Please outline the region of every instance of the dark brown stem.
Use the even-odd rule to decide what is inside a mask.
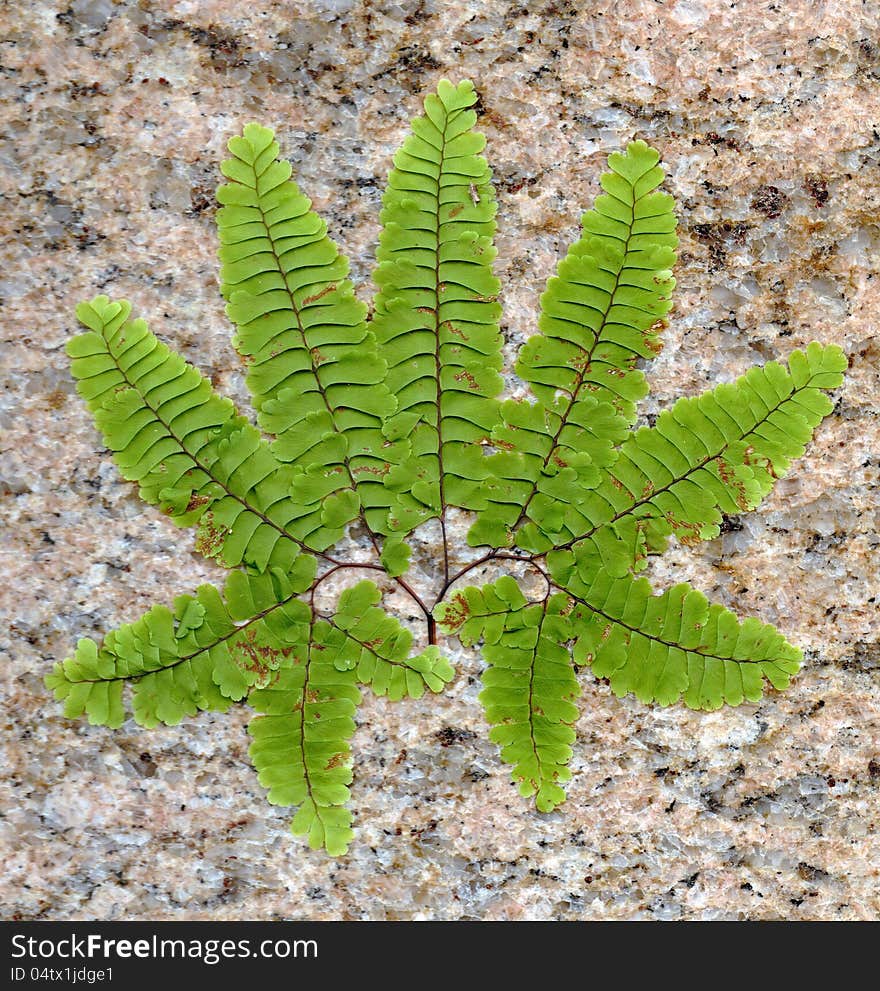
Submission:
[[[319,585],[332,575],[341,570],[354,569],[362,569],[378,571],[385,575],[384,569],[380,565],[376,565],[364,562],[356,562],[352,563],[338,562],[313,583],[311,591],[312,597]]]
[[[310,602],[314,604],[314,594],[319,585],[336,572],[349,569],[363,569],[377,571],[388,577],[384,569],[381,565],[364,562],[347,563],[334,561],[334,566],[317,579],[311,589]],[[431,611],[421,598],[415,591],[404,579],[397,577],[392,580],[415,601],[430,623],[432,622]]]
[[[442,511],[439,519],[442,537],[443,549],[443,559],[444,581],[448,586],[449,578],[449,564],[448,541],[446,529],[445,512],[445,506]]]
[[[431,609],[409,584],[403,579],[398,577],[394,579],[397,583],[417,604],[425,615],[427,619],[431,620]]]
[[[450,587],[467,574],[481,565],[487,564],[497,560],[508,560],[534,564],[534,560],[528,556],[521,556],[498,550],[493,550],[482,557],[466,565],[454,575],[447,575],[443,585],[435,601],[435,605],[441,601]]]

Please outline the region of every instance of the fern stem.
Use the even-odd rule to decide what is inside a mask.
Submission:
[[[335,562],[333,567],[331,568],[317,579],[312,586],[312,592],[324,581],[332,575],[340,570],[353,569],[364,569],[380,571],[384,574],[384,570],[380,565],[376,565],[366,562],[353,562],[349,563],[343,562]]]
[[[395,576],[393,579],[397,585],[413,599],[422,611],[430,621],[431,613],[429,608],[415,590],[400,576]],[[381,553],[376,535],[367,528],[370,536],[370,539],[378,558],[381,559]],[[380,565],[378,569],[384,571]]]
[[[540,788],[540,783],[542,763],[535,735],[535,725],[534,686],[535,670],[539,652],[541,648],[541,639],[544,625],[547,615],[547,608],[552,586],[548,579],[548,587],[544,599],[541,604],[542,608],[541,617],[537,631],[537,635],[529,669],[528,701],[529,715],[529,736],[536,767],[538,771],[539,780],[532,782],[537,792]]]
[[[395,580],[400,587],[416,602],[428,620],[430,627],[431,615],[431,609],[409,584],[403,578],[396,578]]]
[[[326,826],[320,814],[318,803],[314,800],[309,772],[305,736],[306,714],[306,705],[308,700],[310,667],[312,659],[314,620],[314,588],[313,586],[311,598],[312,611],[309,621],[308,640],[304,670],[304,678],[302,688],[302,703],[300,725],[300,751],[302,755],[303,776],[309,799],[313,805],[315,816],[326,836]]]
[[[544,575],[543,569],[535,561],[542,555],[535,555],[534,557],[522,556],[501,551],[493,550],[482,557],[466,565],[454,575],[447,577],[435,601],[434,606],[443,600],[448,590],[459,580],[476,568],[497,560],[506,560],[526,563],[534,567]]]
[[[380,565],[367,562],[342,562],[332,558],[327,559],[335,565],[317,579],[311,589],[313,594],[320,584],[332,575],[341,570],[352,569],[364,569],[378,571],[387,576],[385,569]],[[394,577],[393,581],[415,601],[427,618],[430,618],[430,609],[412,587],[402,577]]]

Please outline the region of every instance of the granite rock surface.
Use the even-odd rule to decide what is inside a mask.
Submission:
[[[462,0],[231,2],[227,0],[35,0],[1,7],[0,83],[3,99],[0,452],[0,642],[4,729],[0,759],[0,903],[5,919],[875,919],[880,917],[880,527],[880,12],[855,0],[606,2]],[[807,454],[758,512],[731,519],[722,537],[695,548],[673,547],[648,573],[657,585],[685,579],[737,612],[777,624],[806,651],[806,666],[789,692],[709,716],[617,699],[586,673],[569,802],[551,816],[538,815],[517,795],[487,736],[478,701],[479,656],[449,644],[460,674],[446,696],[396,705],[366,697],[354,743],[356,840],[349,855],[334,862],[286,834],[287,810],[269,807],[247,759],[244,709],[147,732],[130,722],[117,732],[63,719],[41,683],[46,670],[75,645],[223,573],[120,479],[72,385],[63,348],[74,329],[73,305],[99,291],[129,298],[154,329],[247,410],[247,399],[216,284],[213,189],[226,140],[250,119],[273,125],[302,185],[352,260],[354,277],[368,300],[381,192],[390,159],[422,97],[443,76],[475,79],[500,204],[498,245],[509,359],[535,326],[538,295],[592,198],[607,154],[637,136],[660,148],[682,216],[677,300],[644,415],[815,339],[845,348],[851,372]],[[420,538],[420,580],[430,581],[437,536],[428,528]]]

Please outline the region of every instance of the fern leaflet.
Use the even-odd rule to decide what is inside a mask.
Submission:
[[[277,437],[271,448],[278,459],[299,467],[292,490],[298,505],[309,508],[336,531],[365,512],[376,531],[384,527],[384,513],[377,514],[374,508],[383,506],[381,478],[389,467],[382,422],[396,409],[396,402],[382,383],[387,369],[365,324],[366,307],[356,299],[347,276],[348,262],[327,236],[325,226],[290,177],[291,163],[278,160],[279,149],[271,130],[252,123],[228,143],[232,156],[221,167],[229,182],[218,189],[221,285],[229,316],[238,329],[234,343],[248,364],[247,382],[263,429]]]
[[[227,710],[232,701],[243,699],[252,687],[266,681],[292,649],[309,618],[309,609],[298,597],[314,580],[314,560],[303,555],[287,574],[277,569],[254,577],[239,571],[231,572],[222,596],[212,585],[202,585],[194,596],[178,596],[172,609],[156,605],[141,618],[108,634],[100,647],[91,639],[80,640],[73,657],[55,666],[46,683],[65,704],[65,714],[71,717],[87,714],[92,724],[120,727],[125,718],[123,692],[126,682],[132,686],[132,712],[137,722],[150,728],[160,723],[173,726],[199,710]]]
[[[438,608],[439,619],[448,634],[458,634],[464,643],[484,642],[483,656],[488,666],[482,678],[485,687],[479,698],[493,727],[489,738],[501,745],[501,759],[514,765],[513,776],[523,797],[535,796],[536,806],[542,813],[551,811],[566,798],[560,783],[570,779],[569,763],[575,736],[572,726],[579,712],[573,702],[580,694],[566,644],[572,634],[565,595],[548,596],[542,603],[529,604],[513,578],[505,577],[480,589],[471,586]]]
[[[345,807],[352,775],[349,741],[355,730],[354,714],[361,697],[353,671],[337,667],[338,647],[327,641],[333,628],[321,621],[311,623],[299,651],[284,663],[276,680],[251,694],[250,701],[258,716],[250,722],[249,731],[254,740],[249,750],[261,784],[268,788],[268,800],[273,804],[299,807],[290,827],[295,835],[307,835],[311,848],[325,848],[333,856],[345,853],[352,836],[350,811]]]
[[[646,378],[635,362],[653,357],[661,348],[659,336],[674,284],[671,274],[677,242],[671,196],[656,190],[663,178],[656,151],[640,141],[631,143],[625,153],[609,157],[610,172],[601,178],[604,193],[582,218],[583,236],[569,251],[541,299],[540,334],[530,338],[520,352],[515,371],[530,385],[537,403],[507,401],[503,408],[503,422],[493,437],[501,452],[490,460],[495,476],[486,483],[487,506],[470,532],[469,543],[503,547],[514,541],[524,549],[541,552],[551,546],[568,513],[599,480],[598,470],[613,463],[616,449],[635,419],[635,402],[647,393]]]
[[[447,505],[475,509],[482,503],[481,488],[487,469],[482,449],[497,421],[496,395],[501,391],[498,281],[492,272],[495,200],[488,166],[480,154],[486,139],[474,131],[476,94],[470,82],[454,87],[444,80],[425,102],[425,116],[413,120],[413,132],[395,156],[380,216],[383,225],[377,255],[375,315],[371,326],[388,365],[387,386],[397,398],[399,409],[388,425],[389,436],[407,438],[407,455],[390,471],[385,484],[391,500],[389,526],[394,533],[405,534],[430,517],[444,517]]]

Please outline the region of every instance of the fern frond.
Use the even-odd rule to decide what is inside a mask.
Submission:
[[[341,593],[335,615],[328,621],[338,636],[327,636],[338,648],[335,664],[341,669],[355,670],[359,682],[372,688],[375,694],[397,701],[405,697],[421,698],[426,687],[435,694],[441,692],[454,676],[454,669],[436,646],[430,646],[418,655],[410,656],[413,634],[378,606],[382,594],[372,581],[363,581]]]
[[[442,516],[447,506],[474,508],[481,504],[480,484],[487,474],[482,449],[498,419],[495,397],[502,389],[498,294],[499,284],[491,269],[496,206],[489,168],[480,153],[486,142],[474,129],[476,93],[469,80],[456,87],[444,79],[425,101],[425,116],[414,119],[411,133],[395,156],[380,216],[383,225],[377,256],[375,315],[371,324],[388,369],[386,382],[400,405],[386,431],[390,439],[407,438],[410,454],[384,479],[390,497],[390,529],[404,535],[428,518]]]
[[[599,483],[599,470],[613,464],[615,449],[635,419],[635,403],[648,392],[643,371],[635,366],[639,358],[651,360],[662,347],[659,336],[675,282],[671,274],[677,242],[672,197],[656,190],[663,179],[658,153],[640,140],[629,144],[626,153],[609,155],[609,172],[600,177],[604,192],[582,219],[583,235],[560,264],[541,298],[540,334],[531,337],[521,349],[515,370],[530,386],[537,403],[509,401],[502,406],[502,423],[494,432],[494,444],[502,450],[488,462],[493,475],[483,488],[488,504],[469,534],[469,543],[503,547],[514,541],[522,548],[535,552],[547,551],[571,504],[577,504],[579,494]]]
[[[194,596],[184,595],[175,600],[173,610],[156,605],[141,618],[108,633],[100,647],[92,639],[79,640],[74,656],[56,665],[45,681],[63,703],[68,718],[86,714],[93,725],[121,726],[126,716],[124,690],[126,682],[132,687],[131,710],[137,722],[144,726],[173,725],[201,710],[225,711],[233,700],[241,700],[254,685],[265,683],[308,630],[309,606],[295,597],[307,589],[314,577],[314,559],[302,555],[287,575],[277,569],[259,576],[232,571],[222,596],[213,585],[201,585]]]
[[[355,730],[354,714],[361,698],[353,671],[338,663],[340,651],[331,626],[324,621],[313,622],[301,648],[285,661],[271,683],[250,693],[250,703],[259,714],[248,726],[253,740],[249,751],[261,784],[268,789],[268,801],[276,805],[299,806],[290,826],[294,835],[306,835],[312,849],[325,848],[332,856],[344,854],[352,838],[350,811],[346,807],[352,775],[349,741]]]
[[[704,595],[683,582],[656,596],[646,578],[614,577],[602,569],[588,573],[580,568],[566,586],[576,605],[570,616],[575,634],[574,659],[579,665],[589,664],[596,677],[608,678],[615,695],[633,694],[644,703],[672,704],[682,698],[690,708],[708,710],[760,700],[765,680],[778,690],[786,689],[799,669],[802,654],[773,627],[751,617],[741,621],[731,612],[718,604],[710,604]]]
[[[387,368],[365,323],[366,307],[356,299],[348,275],[349,263],[328,236],[325,226],[291,177],[291,163],[278,159],[279,149],[272,130],[251,123],[227,144],[232,155],[221,167],[229,182],[218,188],[221,285],[229,316],[239,330],[233,342],[248,365],[247,381],[262,429],[276,437],[272,449],[277,458],[301,469],[294,483],[294,495],[300,505],[322,510],[327,525],[339,528],[364,513],[373,530],[384,530],[386,509],[381,484],[392,454],[382,433],[382,423],[397,407],[383,382]]]
[[[734,383],[725,383],[694,398],[682,398],[660,415],[654,427],[640,429],[621,446],[618,460],[603,473],[602,482],[570,508],[554,538],[559,547],[610,524],[632,516],[644,531],[649,552],[663,551],[669,535],[675,533],[684,544],[717,536],[723,513],[734,514],[756,508],[771,490],[775,481],[786,474],[792,460],[801,457],[814,430],[834,406],[824,391],[839,386],[848,361],[838,346],[824,347],[814,342],[803,352],[796,350],[790,355],[788,368],[773,361],[751,369]]]
[[[256,429],[237,413],[230,401],[215,394],[206,378],[151,334],[143,320],[129,320],[131,304],[101,296],[77,306],[77,316],[89,330],[67,344],[78,389],[90,407],[106,444],[125,478],[139,483],[140,497],[158,506],[179,526],[198,525],[196,549],[230,567],[244,563],[260,571],[268,567],[288,568],[303,549],[322,550],[337,541],[344,531],[344,522],[328,512],[329,507],[304,507],[291,497],[295,469],[277,462]]]
[[[437,608],[437,618],[446,633],[457,634],[465,645],[484,640],[482,654],[488,665],[481,678],[484,688],[480,696],[489,723],[493,725],[489,738],[500,745],[502,761],[514,765],[512,775],[523,797],[535,796],[537,810],[548,813],[566,799],[561,783],[571,779],[569,767],[575,734],[572,726],[579,712],[573,702],[580,694],[566,643],[572,634],[566,595],[548,596],[544,602],[529,605],[514,579],[506,576],[482,588],[468,587]]]

